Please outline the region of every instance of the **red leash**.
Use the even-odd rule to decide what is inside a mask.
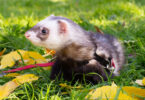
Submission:
[[[37,66],[42,67],[46,67],[51,66],[55,63],[53,62],[49,62],[47,63],[43,63],[31,65],[28,65],[14,69],[6,71],[3,71],[3,73],[7,73],[20,71],[32,68],[39,67]],[[111,64],[115,69],[115,65],[113,59],[111,62]]]
[[[21,67],[14,69],[6,71],[3,71],[3,73],[6,73],[15,72],[28,69],[38,67],[38,66],[41,67],[46,67],[51,66],[55,63],[54,62],[50,62],[48,63],[43,63],[39,64],[29,65]]]

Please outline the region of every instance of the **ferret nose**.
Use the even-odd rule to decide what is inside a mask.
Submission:
[[[26,32],[25,35],[26,38],[30,37],[30,34]]]

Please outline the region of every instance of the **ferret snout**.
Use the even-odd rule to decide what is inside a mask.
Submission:
[[[30,35],[27,31],[25,34],[26,39],[27,38],[31,37],[30,36]]]

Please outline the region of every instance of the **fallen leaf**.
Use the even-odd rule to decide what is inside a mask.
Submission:
[[[138,88],[136,87],[128,86],[124,86],[122,89],[128,94],[132,96],[134,96],[139,97],[137,96],[141,97],[144,97],[145,99],[145,89]]]
[[[23,59],[27,61],[26,63],[28,64],[41,63],[46,63],[47,61],[43,56],[36,52],[32,51],[26,51],[23,56]]]
[[[63,83],[59,84],[59,85],[64,88],[71,89],[73,87],[70,86],[65,83],[66,84]]]
[[[67,89],[67,92],[63,92],[61,93],[62,95],[69,94],[72,90],[73,89],[79,89],[79,90],[84,88],[80,85],[78,86],[73,86],[65,84],[67,83],[62,83],[58,85],[61,86],[63,88]],[[83,90],[80,92],[85,92]]]
[[[58,95],[55,95],[51,96],[49,100],[61,100],[61,99]]]
[[[67,83],[63,83],[59,84],[59,85],[64,88],[71,89],[73,88],[78,89],[82,88],[82,86],[73,86],[75,87],[65,84]]]
[[[1,65],[0,69],[2,69],[8,67],[12,67],[15,63],[17,61],[21,61],[21,55],[23,59],[23,61],[27,64],[31,64],[40,63],[44,63],[48,61],[42,56],[38,53],[36,52],[31,51],[17,50],[18,51],[14,51],[7,54],[3,56],[1,61]]]
[[[24,74],[26,75],[22,75],[18,76],[14,79],[13,80],[6,83],[2,86],[0,86],[0,100],[5,98],[19,86],[24,83],[26,82],[30,82],[36,80],[38,80],[38,77],[33,74]]]
[[[51,50],[46,48],[46,53],[53,55],[56,53],[54,50]]]
[[[143,78],[142,82],[145,87],[145,78]]]
[[[90,92],[89,93],[85,98],[91,100],[97,100],[95,99],[104,100],[125,100],[123,99],[128,100],[140,100],[138,98],[127,95],[122,92],[124,91],[121,91],[119,87],[118,87],[114,84],[111,85],[113,86],[104,86],[96,89]]]
[[[26,82],[32,82],[30,81],[38,80],[38,77],[33,74],[26,74],[24,75],[16,76],[16,78],[12,80],[14,82],[18,84],[22,84]]]
[[[142,80],[136,80],[135,83],[137,83],[139,85],[143,86],[143,84]]]
[[[6,48],[5,48],[0,52],[0,56],[2,56],[6,50]]]
[[[46,58],[51,55],[51,56],[55,56],[54,55],[56,52],[53,50],[47,49],[46,47],[45,51],[45,55],[43,55],[43,57],[47,57]]]
[[[11,52],[10,53],[3,56],[1,60],[1,65],[0,69],[4,68],[8,66],[10,67],[14,65],[16,60],[17,60],[21,59],[20,55],[15,51]],[[24,53],[24,51],[23,50],[19,50],[19,51],[21,54],[22,56]]]
[[[6,98],[11,92],[15,90],[18,86],[15,82],[11,81],[6,83],[2,86],[0,86],[0,100]]]
[[[18,73],[11,73],[4,75],[4,77],[15,77],[21,75]]]
[[[95,27],[96,31],[102,34],[104,34],[104,32],[100,30],[96,25]]]
[[[44,70],[51,70],[52,68],[48,66],[49,67],[43,67]]]
[[[139,84],[137,85],[145,86],[145,76],[141,81],[140,79],[135,81],[135,83]]]

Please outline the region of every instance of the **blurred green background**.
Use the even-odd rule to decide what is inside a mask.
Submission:
[[[0,50],[4,49],[2,48],[7,48],[7,52],[5,53],[12,51],[12,50],[21,49],[39,51],[37,52],[43,53],[43,52],[42,48],[39,48],[34,46],[24,37],[24,33],[34,25],[41,20],[52,14],[56,15],[57,16],[63,16],[68,18],[74,21],[82,27],[87,30],[94,31],[96,31],[94,27],[95,25],[99,28],[104,32],[110,34],[112,34],[118,38],[122,43],[124,45],[125,51],[126,56],[131,55],[135,56],[136,64],[137,62],[136,67],[140,67],[144,66],[145,68],[145,13],[144,15],[145,9],[145,0],[0,0]]]
[[[74,21],[82,27],[87,30],[93,31],[95,32],[96,31],[94,26],[96,26],[104,32],[110,34],[112,34],[118,38],[122,43],[124,45],[126,57],[127,57],[127,62],[130,62],[130,55],[133,56],[133,60],[131,57],[131,61],[134,60],[135,68],[140,68],[144,67],[145,69],[145,13],[144,15],[145,9],[145,0],[0,0],[0,50],[4,49],[2,48],[7,48],[7,52],[6,53],[11,51],[13,50],[20,49],[38,51],[38,52],[43,53],[43,49],[32,45],[24,36],[24,33],[34,25],[41,20],[52,14],[56,15],[57,16],[63,16],[68,18]]]
[[[143,0],[0,0],[0,39],[1,47],[7,47],[11,49],[33,49],[33,47],[31,48],[30,46],[31,44],[25,40],[24,35],[23,37],[24,32],[41,20],[52,14],[56,15],[57,16],[63,16],[71,19],[83,27],[87,30],[96,31],[94,27],[95,26],[99,27],[102,30],[107,33],[116,35],[119,38],[123,40],[136,40],[138,36],[139,37],[143,38],[145,37],[144,28],[145,17],[144,13],[145,9],[145,1]]]
[[[118,77],[112,80],[117,84],[122,85],[133,85],[138,86],[132,82],[137,79],[145,77],[145,0],[0,0],[0,50],[7,48],[7,53],[13,50],[21,49],[37,51],[43,54],[44,52],[43,48],[41,48],[34,46],[24,37],[24,33],[34,25],[41,20],[52,14],[59,16],[63,16],[68,18],[74,21],[82,27],[87,30],[96,31],[94,26],[96,26],[104,32],[116,36],[122,43],[124,47],[125,51],[126,60],[126,64],[124,68],[121,72],[121,76]],[[63,97],[69,99],[75,100],[78,98],[77,100],[81,100],[86,96],[83,94],[78,94],[82,92],[75,91],[75,90],[68,95],[60,95],[59,94],[62,90],[55,85],[57,84],[53,84],[53,90],[51,91],[51,95],[57,94]],[[34,90],[37,91],[39,96],[40,90],[46,86],[46,81],[50,79],[45,75],[41,75],[46,73],[40,73],[38,69],[39,74],[40,74],[43,79],[34,84],[38,88]],[[16,90],[15,95],[20,95],[16,93],[19,91],[21,96],[22,95],[26,100],[28,96],[23,96],[27,94],[27,93],[21,94],[21,89],[25,91],[24,86]],[[5,81],[1,81],[0,84],[6,83]],[[90,89],[94,87],[89,86]],[[47,90],[42,91],[45,93]],[[109,84],[104,82],[103,84]],[[28,92],[31,94],[34,92]],[[35,97],[37,94],[34,93]],[[37,72],[37,70],[34,71]],[[100,86],[100,84],[97,85]]]

